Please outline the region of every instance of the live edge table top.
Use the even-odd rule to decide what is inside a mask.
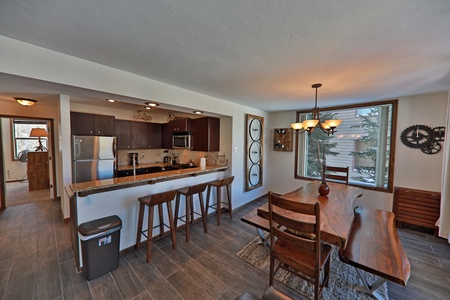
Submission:
[[[327,182],[330,188],[330,193],[326,196],[320,196],[318,193],[319,181],[313,181],[298,189],[282,195],[285,199],[306,203],[313,203],[320,202],[321,218],[322,241],[335,245],[339,247],[344,247],[349,236],[354,215],[353,209],[355,200],[363,195],[362,188],[353,187],[343,184]],[[269,231],[268,216],[268,205],[265,204],[246,215],[241,220],[262,230]]]

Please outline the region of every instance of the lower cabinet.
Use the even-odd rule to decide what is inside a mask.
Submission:
[[[27,176],[29,184],[29,191],[48,189],[50,188],[49,171],[49,167],[48,152],[28,152],[27,171]]]

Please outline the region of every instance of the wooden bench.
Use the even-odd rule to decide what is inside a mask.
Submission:
[[[382,299],[376,290],[388,280],[404,286],[405,287],[410,275],[410,263],[403,249],[395,228],[395,215],[391,212],[384,211],[365,207],[356,207],[354,211],[355,214],[350,235],[345,248],[341,248],[339,252],[340,260],[355,267],[359,276],[364,284],[364,286],[356,286],[355,290],[370,294],[374,296],[378,299]],[[379,276],[379,279],[370,285],[359,270],[360,269]]]

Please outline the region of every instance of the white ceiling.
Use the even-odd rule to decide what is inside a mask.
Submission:
[[[319,106],[325,106],[395,98],[419,94],[448,91],[450,87],[450,0],[351,0],[293,1],[231,0],[224,1],[196,0],[133,1],[125,0],[1,0],[0,5],[0,35],[5,36],[205,94],[267,111],[291,110],[313,106],[314,91],[310,86],[319,81],[324,85],[319,91]],[[24,86],[27,93],[39,92]]]

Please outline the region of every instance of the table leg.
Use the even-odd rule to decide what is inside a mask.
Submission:
[[[387,280],[383,278],[379,277],[373,284],[369,284],[366,279],[363,275],[358,268],[355,268],[359,277],[363,283],[365,285],[361,286],[355,286],[354,289],[356,291],[362,292],[373,296],[377,299],[379,300],[383,300],[384,299],[377,291],[377,289],[383,285]]]

